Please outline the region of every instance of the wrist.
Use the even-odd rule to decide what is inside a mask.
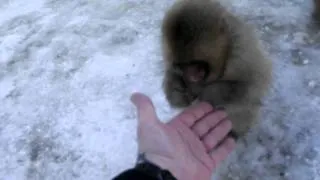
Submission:
[[[192,166],[191,164],[183,164],[179,163],[176,159],[169,157],[156,154],[147,153],[146,155],[145,153],[145,158],[150,162],[158,166],[162,169],[164,170],[168,170],[176,179],[181,180],[194,180],[193,175],[195,173],[191,172],[197,169],[196,168],[190,169],[191,168],[186,168]]]
[[[154,177],[160,180],[175,180],[179,179],[175,170],[162,161],[159,161],[159,159],[153,157],[148,154],[142,153],[140,154],[139,154],[136,166],[136,169],[141,170],[153,177]]]
[[[179,161],[175,159],[169,157],[163,156],[161,156],[157,154],[148,154],[148,152],[145,156],[147,160],[155,164],[161,168],[169,171],[176,179],[181,180],[192,180],[199,179],[197,178],[202,176],[201,174],[199,177],[199,171],[198,167],[195,164],[191,163],[182,163]]]

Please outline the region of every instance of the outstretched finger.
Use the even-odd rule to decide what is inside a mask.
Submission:
[[[157,121],[157,117],[154,106],[150,98],[143,94],[139,93],[135,93],[131,96],[131,100],[136,107],[137,109],[139,124],[142,123],[153,122]]]
[[[170,123],[174,123],[174,121],[180,121],[184,123],[187,127],[191,127],[192,126],[199,120],[209,113],[213,111],[213,107],[209,104],[205,102],[202,102],[198,104],[190,107],[186,109],[181,113],[174,118]]]
[[[202,141],[205,147],[208,152],[215,148],[228,134],[232,128],[232,124],[230,120],[224,120],[218,124],[217,127],[213,128],[209,133],[202,137]]]
[[[221,111],[218,111],[211,113],[206,116],[202,119],[198,121],[192,126],[192,130],[198,137],[202,137],[206,134],[212,129],[217,126],[220,122],[226,118],[227,118],[227,114],[225,112]]]
[[[157,117],[153,104],[149,97],[143,94],[139,93],[136,93],[132,95],[131,100],[135,105],[137,107],[138,117],[138,129],[137,133],[138,137],[138,150],[140,153],[143,152],[154,152],[159,151],[155,145],[167,146],[166,148],[169,146],[166,140],[167,136],[168,135],[164,132],[162,124]]]
[[[227,158],[229,154],[233,151],[236,145],[235,141],[231,138],[228,138],[222,142],[221,145],[212,152],[210,154],[212,161],[213,167],[216,168],[221,162]]]

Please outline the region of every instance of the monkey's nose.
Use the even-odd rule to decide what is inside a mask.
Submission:
[[[190,67],[186,67],[185,71],[185,75],[187,80],[192,83],[195,83],[200,81],[204,79],[205,75],[205,71],[200,67],[194,66],[188,66]]]

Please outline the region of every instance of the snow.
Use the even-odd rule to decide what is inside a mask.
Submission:
[[[134,164],[137,152],[136,137],[136,121],[135,110],[129,100],[130,94],[136,91],[144,92],[153,99],[160,118],[166,121],[179,111],[170,108],[165,99],[161,88],[163,69],[159,38],[161,21],[165,11],[170,7],[173,1],[131,0],[9,0],[2,0],[0,6],[0,158],[0,179],[12,180],[21,179],[39,180],[76,179],[109,179]],[[317,135],[320,128],[320,73],[319,48],[320,36],[315,28],[309,22],[313,1],[295,0],[286,1],[270,0],[229,0],[223,2],[226,6],[253,25],[275,64],[273,89],[267,99],[261,117],[261,122],[222,167],[214,175],[226,177],[226,173],[232,179],[265,179],[316,180],[320,179],[320,141]]]

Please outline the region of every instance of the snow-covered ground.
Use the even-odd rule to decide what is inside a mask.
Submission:
[[[135,91],[145,92],[153,99],[160,117],[166,120],[178,111],[169,107],[163,95],[161,84],[163,73],[159,38],[161,21],[165,11],[173,3],[169,0],[0,0],[0,180],[86,180],[90,179],[101,180],[110,179],[123,170],[132,166],[136,156],[136,127],[135,110],[129,101],[130,94]],[[267,99],[262,116],[263,121],[229,159],[230,166],[223,166],[216,175],[229,176],[233,179],[300,180],[320,180],[320,139],[317,135],[320,127],[320,34],[310,24],[309,19],[313,0],[224,0],[225,5],[255,26],[274,62],[274,88]]]

